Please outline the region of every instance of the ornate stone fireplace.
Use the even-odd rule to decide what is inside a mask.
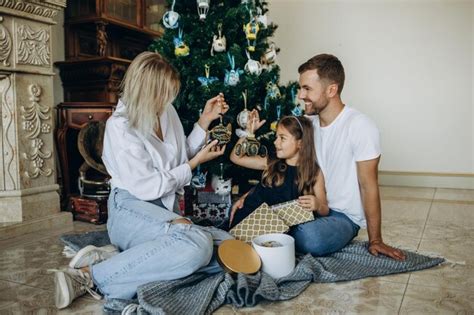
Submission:
[[[2,153],[0,157],[0,240],[21,234],[58,226],[70,226],[72,222],[71,213],[60,212],[58,186],[56,182],[56,157],[54,142],[53,75],[51,26],[55,24],[54,18],[66,5],[66,0],[0,0],[0,149]]]

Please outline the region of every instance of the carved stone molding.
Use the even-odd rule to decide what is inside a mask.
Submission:
[[[0,185],[5,190],[14,190],[18,188],[17,165],[16,161],[17,157],[15,153],[16,135],[15,115],[14,104],[11,103],[12,98],[8,96],[12,94],[12,84],[10,75],[0,74],[0,96],[1,130],[0,130],[2,138],[0,143],[3,143],[3,162],[0,168],[3,170],[3,180]]]
[[[30,26],[26,25],[19,25],[17,30],[18,38],[19,43],[18,44],[17,55],[19,64],[29,64],[37,66],[50,66],[50,53],[49,42],[50,36],[47,29],[41,28],[37,31],[33,30]]]
[[[30,170],[25,171],[25,175],[30,178],[37,178],[39,175],[48,176],[52,175],[52,169],[45,167],[45,159],[49,159],[52,155],[51,151],[44,150],[44,143],[40,136],[42,134],[51,133],[51,124],[48,123],[51,117],[50,112],[50,107],[40,104],[41,89],[37,84],[33,84],[28,87],[28,89],[31,96],[30,99],[31,103],[30,106],[22,106],[21,108],[23,123],[23,130],[27,131],[26,138],[31,140],[31,154],[24,153],[23,156],[30,164]]]
[[[0,0],[0,7],[4,7],[15,10],[30,14],[47,18],[53,18],[57,15],[59,6],[49,4],[53,1],[44,1],[46,2],[34,1],[28,2],[20,0]],[[62,3],[62,1],[54,1],[58,3]]]
[[[9,32],[7,28],[1,24],[0,25],[0,62],[2,62],[4,66],[10,66],[8,59],[10,55],[12,46],[12,40]],[[0,16],[0,23],[3,22],[3,17]]]

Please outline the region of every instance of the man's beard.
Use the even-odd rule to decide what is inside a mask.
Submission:
[[[305,115],[316,115],[318,114],[313,102],[309,102],[311,103],[310,107],[311,111],[308,111],[307,108],[308,106],[306,105],[306,101],[304,98],[303,100],[305,103]]]
[[[305,115],[318,115],[328,106],[329,102],[327,99],[323,99],[325,100],[320,101],[324,104],[318,108],[313,101],[312,103],[311,101],[311,106],[312,112],[308,113],[306,111],[306,105],[305,108]]]

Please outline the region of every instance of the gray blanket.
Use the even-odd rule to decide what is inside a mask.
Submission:
[[[366,242],[354,241],[338,252],[325,257],[313,257],[309,255],[299,257],[295,270],[289,275],[276,281],[262,271],[252,275],[239,274],[235,276],[222,272],[210,276],[206,274],[194,274],[182,279],[170,281],[160,281],[149,283],[138,288],[137,299],[132,301],[112,299],[106,302],[104,308],[106,312],[113,313],[122,311],[124,307],[133,303],[137,304],[136,311],[140,314],[209,314],[224,304],[232,304],[237,307],[249,307],[254,306],[263,300],[277,301],[290,299],[297,296],[309,286],[311,282],[322,283],[344,281],[421,270],[441,264],[445,259],[430,257],[406,251],[407,259],[401,262],[382,256],[374,257],[368,251]],[[108,240],[105,232],[93,232],[87,236],[87,242],[99,246],[105,245]],[[68,235],[60,237],[68,246],[77,249],[85,245],[81,236]],[[95,240],[91,242],[91,236],[96,236]]]

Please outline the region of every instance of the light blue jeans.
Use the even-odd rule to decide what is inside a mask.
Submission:
[[[360,228],[357,224],[353,223],[347,216],[340,212],[334,210],[330,210],[328,216],[319,217],[315,220],[294,226],[290,229],[289,234],[295,238],[295,250],[299,253],[305,254],[310,253],[314,256],[324,256],[337,251],[341,249],[345,246],[355,237],[356,237]]]
[[[159,280],[171,280],[185,277],[195,272],[204,272],[213,273],[222,270],[217,261],[213,245],[218,245],[222,240],[234,238],[229,234],[216,228],[208,227],[202,227],[192,224],[170,224],[173,220],[181,217],[176,213],[166,210],[159,199],[151,202],[138,199],[125,190],[114,188],[110,195],[108,202],[109,218],[107,224],[108,231],[111,243],[117,246],[121,252],[115,256],[91,267],[91,271],[94,282],[100,291],[108,298],[130,299],[136,296],[137,289],[140,285]]]

